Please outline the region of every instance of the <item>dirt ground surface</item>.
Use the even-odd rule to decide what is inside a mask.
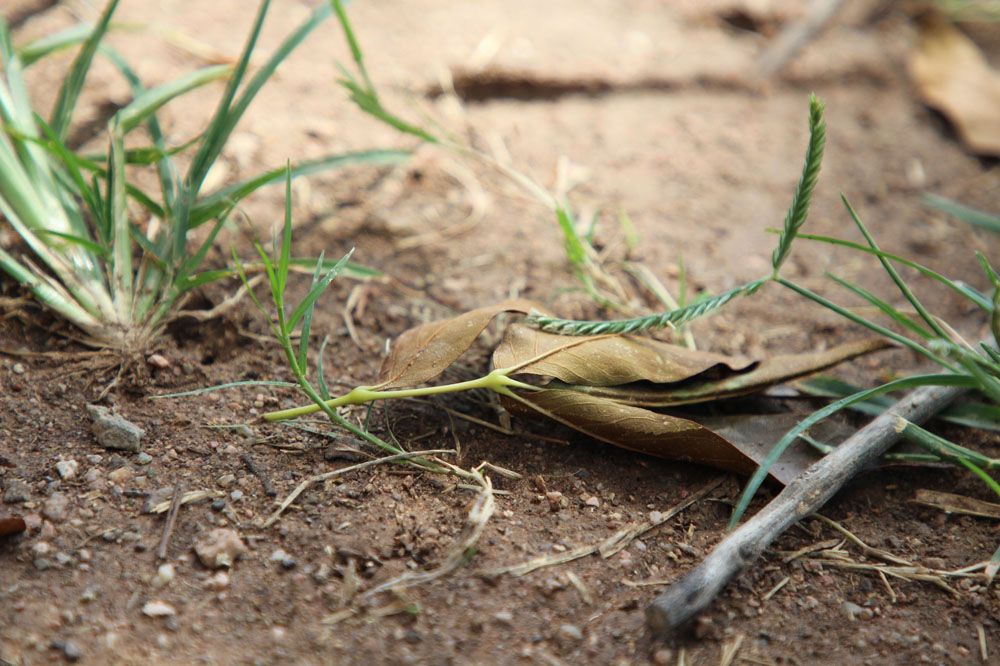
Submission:
[[[120,359],[86,352],[32,306],[0,321],[0,510],[27,520],[26,534],[0,539],[0,664],[84,663],[89,664],[968,664],[1000,661],[1000,594],[977,577],[947,579],[946,587],[843,566],[876,562],[848,541],[816,518],[788,531],[701,616],[673,635],[652,637],[644,623],[644,607],[720,541],[742,477],[630,453],[550,425],[515,420],[511,436],[460,418],[463,413],[494,424],[498,415],[465,396],[378,405],[371,415],[372,431],[412,449],[460,448],[447,459],[466,469],[485,461],[520,474],[517,480],[490,472],[497,504],[471,559],[459,572],[422,585],[365,596],[374,587],[406,572],[434,572],[452,552],[476,493],[451,478],[382,465],[347,474],[309,488],[271,528],[261,524],[281,500],[309,475],[354,464],[341,449],[350,443],[283,427],[211,428],[253,422],[263,412],[304,402],[288,389],[244,387],[166,401],[150,396],[238,381],[293,379],[260,314],[246,304],[206,323],[184,318],[110,390]],[[919,195],[928,190],[995,213],[1000,177],[994,163],[968,154],[943,119],[919,103],[904,66],[916,39],[911,7],[891,2],[848,1],[819,36],[767,82],[754,79],[755,60],[809,3],[787,0],[480,0],[384,0],[348,6],[372,76],[393,109],[412,119],[427,113],[456,136],[487,152],[502,144],[514,167],[549,190],[557,186],[557,163],[565,156],[579,182],[570,197],[581,216],[598,213],[597,239],[612,263],[625,255],[617,214],[627,210],[642,241],[628,258],[644,262],[676,293],[681,255],[690,287],[718,292],[767,273],[775,237],[799,173],[807,136],[808,93],[827,103],[828,146],[808,232],[859,239],[837,196],[844,191],[885,248],[985,288],[973,251],[996,252],[997,242],[921,205]],[[324,363],[333,393],[372,383],[388,341],[413,325],[518,295],[536,299],[569,316],[608,316],[575,288],[552,213],[519,186],[474,159],[421,146],[411,161],[394,168],[353,168],[296,183],[296,254],[339,256],[353,246],[355,261],[385,271],[392,280],[337,281],[319,303],[313,335],[331,335]],[[350,106],[334,66],[350,57],[332,20],[308,38],[256,100],[228,146],[218,184],[297,160],[345,150],[415,145]],[[954,571],[989,559],[1000,538],[995,522],[943,513],[912,503],[917,489],[944,490],[990,500],[988,489],[962,470],[894,467],[865,474],[822,510],[871,546],[936,570]],[[116,31],[110,38],[150,86],[238,53],[253,16],[246,2],[173,0],[153,3],[124,1],[116,20],[145,29]],[[819,349],[864,333],[774,285],[693,327],[701,349],[753,355]],[[891,297],[880,269],[855,255],[801,242],[785,273],[822,293],[839,295],[822,275],[829,270]],[[488,572],[602,541],[718,481],[708,496],[606,559],[596,554],[517,576]],[[92,74],[75,141],[98,150],[107,112],[129,101],[127,87],[104,62]],[[4,2],[17,44],[95,15],[85,3]],[[140,453],[110,451],[95,442],[86,405],[106,404],[145,431]],[[170,141],[180,143],[202,128],[222,88],[213,86],[165,108],[161,120]],[[235,529],[248,550],[230,569],[210,570],[192,548],[218,527]],[[167,501],[178,483],[209,498],[180,508],[163,561],[155,557],[166,518],[142,512],[150,492]],[[932,309],[974,340],[988,325],[979,312],[916,279]],[[917,368],[917,358],[897,350],[855,362],[842,372],[866,384]],[[260,43],[266,52],[306,16],[314,2],[276,0]],[[282,192],[273,187],[248,199],[244,208],[263,236],[281,219]],[[33,68],[33,95],[48,109],[69,55]],[[206,288],[187,307],[211,308],[236,290],[230,282]],[[950,432],[990,456],[1000,455],[995,434]],[[248,257],[247,234],[237,225],[209,261],[222,265],[231,241]],[[974,34],[993,62],[1000,60],[996,29]],[[483,342],[462,363],[482,373],[489,347]],[[175,567],[171,581],[155,576],[164,560]],[[20,291],[6,278],[0,288],[10,298]],[[293,292],[303,294],[309,277],[297,276]]]

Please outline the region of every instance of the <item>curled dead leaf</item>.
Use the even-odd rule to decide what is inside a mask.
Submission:
[[[777,384],[817,372],[855,357],[889,347],[890,343],[880,338],[846,343],[823,351],[777,355],[760,361],[695,350],[644,337],[631,335],[616,336],[568,337],[544,332],[522,324],[514,324],[508,327],[493,356],[494,366],[498,368],[517,367],[516,373],[555,378],[547,387],[574,390],[635,406],[662,407],[734,397],[758,391]]]
[[[571,337],[545,332],[523,324],[514,324],[508,327],[493,356],[494,367],[507,368],[525,364],[516,373],[552,377],[566,384],[597,387],[614,386],[639,381],[670,383],[688,380],[694,377],[718,378],[749,370],[758,365],[755,361],[703,351],[698,351],[637,335],[609,335],[582,337]]]
[[[437,376],[458,359],[474,342],[496,316],[503,312],[527,313],[533,310],[544,312],[545,308],[536,302],[524,299],[512,299],[470,311],[456,317],[427,323],[407,330],[395,340],[390,353],[382,363],[378,376],[378,388],[393,388],[418,385]]]
[[[992,68],[978,46],[945,18],[937,13],[929,12],[919,18],[920,33],[919,44],[910,56],[908,64],[909,73],[925,103],[945,114],[955,127],[958,134],[969,147],[981,154],[1000,155],[1000,72]]]

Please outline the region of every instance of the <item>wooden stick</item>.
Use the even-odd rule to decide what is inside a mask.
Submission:
[[[157,559],[166,559],[168,546],[179,509],[182,504],[183,490],[183,484],[178,482],[175,486],[169,510],[167,514],[163,532],[156,553]]]
[[[773,540],[798,521],[816,511],[852,477],[873,463],[900,438],[895,426],[900,416],[914,423],[923,423],[967,389],[956,387],[928,386],[914,391],[809,468],[790,484],[762,510],[717,545],[701,564],[666,590],[646,610],[647,624],[653,632],[662,633],[675,628],[709,605],[725,585],[755,560]]]

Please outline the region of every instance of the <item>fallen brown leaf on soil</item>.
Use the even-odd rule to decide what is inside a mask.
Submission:
[[[546,310],[540,304],[524,299],[512,299],[496,304],[476,309],[453,318],[432,322],[407,330],[393,343],[392,350],[381,366],[378,377],[378,388],[383,389],[420,384],[438,375],[460,357],[473,343],[494,317],[503,312],[514,312],[527,313],[534,309],[540,311]]]
[[[613,445],[654,456],[706,464],[742,474],[751,474],[768,453],[768,446],[792,425],[785,414],[780,426],[774,421],[773,436],[744,438],[730,421],[715,426],[700,419],[651,411],[646,407],[666,407],[744,395],[827,368],[843,361],[890,346],[882,339],[855,342],[818,352],[779,355],[760,360],[693,350],[641,335],[561,336],[518,323],[508,325],[493,355],[493,366],[514,376],[531,375],[548,382],[537,389],[503,397],[504,406],[515,415],[544,416]],[[465,352],[497,314],[504,312],[526,313],[543,309],[535,302],[511,299],[448,319],[417,326],[401,335],[379,371],[379,388],[411,386],[439,375]],[[780,483],[787,483],[816,459],[813,452],[800,450],[786,457],[770,473]],[[771,416],[753,415],[756,421],[767,421]],[[725,437],[715,427],[729,431]]]
[[[920,18],[920,38],[918,48],[911,54],[908,66],[909,72],[924,102],[945,114],[954,125],[961,139],[976,152],[982,154],[1000,155],[1000,72],[992,68],[983,54],[975,44],[945,18],[935,13],[930,13]]]

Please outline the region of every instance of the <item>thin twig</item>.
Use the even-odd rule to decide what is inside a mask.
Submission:
[[[347,473],[380,464],[438,454],[449,453],[454,453],[454,450],[440,449],[395,454],[310,477],[299,484],[282,502],[279,507],[264,523],[261,527],[266,528],[272,525],[300,494],[313,484]]]
[[[786,26],[758,61],[758,70],[762,76],[767,77],[772,75],[784,66],[835,14],[844,0],[813,0],[812,5],[804,17]]]
[[[725,477],[718,477],[664,513],[655,521],[648,521],[623,529],[603,541],[581,546],[550,556],[540,556],[521,563],[486,572],[482,575],[490,577],[506,574],[521,576],[540,568],[566,563],[598,552],[605,560],[626,547],[637,537],[672,518],[691,505],[702,499],[722,483]]]
[[[174,489],[169,510],[167,514],[163,532],[156,553],[158,559],[167,559],[167,551],[171,535],[174,528],[178,512],[182,504],[183,492],[183,483],[177,483]]]
[[[245,453],[240,457],[248,471],[259,479],[267,496],[272,497],[277,496],[277,491],[270,482],[269,478],[265,475],[254,461],[249,454]]]
[[[709,605],[726,584],[759,557],[767,546],[792,525],[816,511],[840,489],[845,482],[874,462],[900,438],[894,426],[900,416],[914,422],[923,422],[942,409],[965,390],[958,387],[928,386],[914,391],[809,468],[789,485],[762,510],[716,546],[700,565],[659,596],[646,610],[647,623],[654,632],[661,633],[675,628]]]

